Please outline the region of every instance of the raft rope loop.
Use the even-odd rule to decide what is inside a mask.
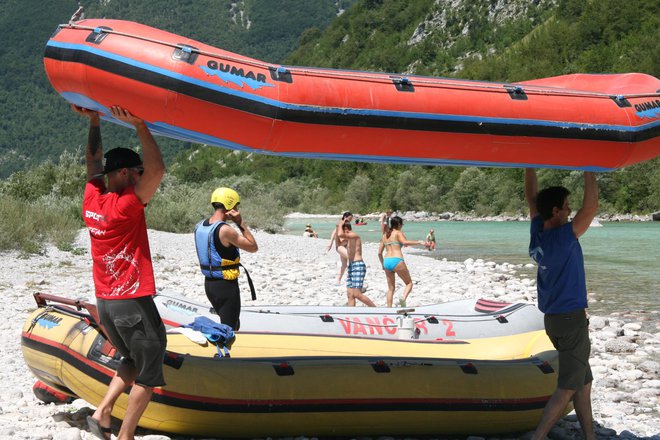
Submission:
[[[272,68],[280,70],[284,69],[292,73],[325,78],[339,78],[363,81],[374,81],[389,83],[394,79],[405,79],[412,83],[461,90],[473,90],[480,89],[500,93],[508,93],[507,87],[516,89],[520,88],[528,94],[579,97],[589,97],[615,100],[620,101],[627,98],[634,98],[657,97],[660,93],[614,95],[596,92],[546,88],[534,85],[504,84],[496,84],[455,83],[459,80],[446,81],[424,77],[415,78],[413,82],[406,75],[384,73],[380,74],[359,73],[338,71],[331,69],[325,70],[303,67],[280,66],[251,59],[240,58],[197,49],[193,49],[188,46],[119,31],[97,27],[92,27],[70,23],[58,25],[61,28],[66,28],[112,34],[167,46],[184,51],[188,51],[215,58],[249,65],[268,70]]]

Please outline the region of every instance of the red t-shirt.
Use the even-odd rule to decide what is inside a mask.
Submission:
[[[144,206],[134,192],[134,187],[128,187],[120,193],[105,193],[106,189],[103,179],[94,179],[86,184],[82,210],[83,218],[90,234],[93,265],[93,276],[97,298],[110,300],[142,297],[155,294],[155,285],[144,212]]]

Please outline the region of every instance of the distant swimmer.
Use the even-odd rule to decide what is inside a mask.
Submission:
[[[402,231],[403,221],[399,216],[390,217],[390,228],[383,235],[379,246],[378,255],[386,275],[388,285],[387,298],[387,306],[392,307],[395,288],[395,273],[405,284],[402,301],[404,305],[413,287],[413,283],[408,269],[403,257],[402,250],[403,246],[425,245],[425,241],[412,241],[407,239]],[[386,251],[385,257],[382,256],[384,251]]]
[[[304,233],[303,231],[303,236],[305,237],[314,238],[318,238],[318,234],[314,231],[311,225],[312,224],[307,224]]]
[[[426,242],[425,246],[429,251],[437,249],[436,248],[436,240],[433,229],[430,229],[430,230],[426,237]]]

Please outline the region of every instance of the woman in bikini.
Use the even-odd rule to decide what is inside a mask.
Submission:
[[[337,277],[336,284],[340,284],[348,263],[347,240],[340,240],[338,231],[344,223],[351,223],[353,219],[352,212],[347,211],[342,214],[342,218],[335,227],[330,238],[330,242],[326,250],[326,254],[331,248],[334,242],[335,244],[335,248],[340,257],[341,265],[339,273]]]
[[[390,228],[384,233],[379,246],[378,255],[386,275],[388,285],[387,300],[387,307],[392,307],[395,288],[395,273],[405,284],[402,302],[405,303],[412,289],[413,285],[409,271],[403,258],[402,250],[402,246],[424,245],[425,241],[415,241],[407,240],[404,234],[401,230],[403,225],[402,219],[398,216],[390,217]],[[383,259],[383,251],[387,252]]]

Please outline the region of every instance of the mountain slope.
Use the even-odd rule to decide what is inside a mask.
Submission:
[[[624,72],[639,72],[660,76],[660,45],[657,41],[657,31],[660,27],[660,3],[653,0],[632,0],[624,2],[616,0],[495,0],[488,2],[476,2],[468,0],[413,0],[406,2],[394,0],[364,0],[338,18],[322,33],[304,34],[300,47],[286,61],[291,64],[358,69],[487,80],[516,81],[579,72],[607,73]]]

